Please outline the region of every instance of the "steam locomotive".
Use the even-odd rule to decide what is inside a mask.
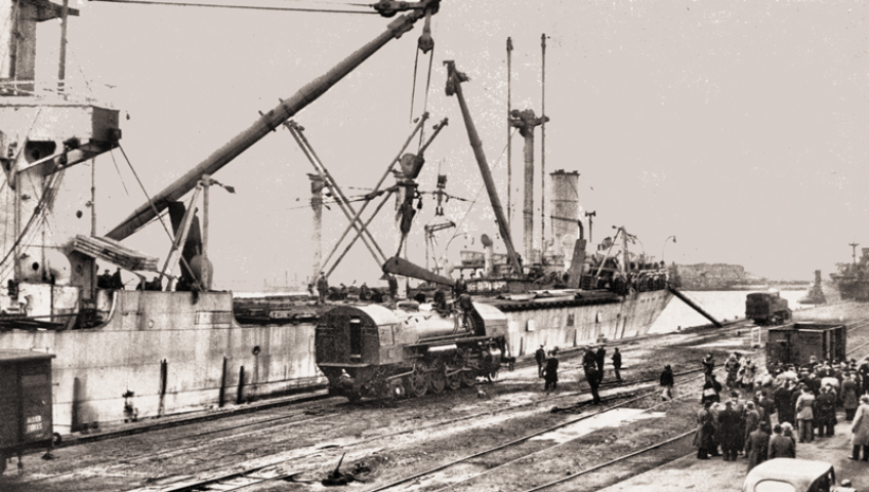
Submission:
[[[758,293],[751,293],[746,296],[746,318],[752,320],[758,325],[778,325],[789,322],[792,318],[792,313],[788,306],[788,301],[780,297],[779,292],[762,292]]]
[[[454,308],[428,311],[391,309],[378,305],[335,307],[322,315],[317,325],[315,339],[316,363],[328,379],[330,395],[345,396],[353,402],[364,397],[381,398],[422,397],[428,392],[439,393],[447,388],[455,390],[463,386],[473,386],[479,376],[494,381],[503,363],[513,363],[515,359],[507,356],[507,319],[504,313],[491,305],[475,303],[463,295]]]

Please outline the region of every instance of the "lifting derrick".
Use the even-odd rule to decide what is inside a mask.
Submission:
[[[491,204],[497,220],[500,232],[508,252],[509,261],[515,272],[521,276],[523,272],[518,260],[500,201],[494,183],[486,157],[482,148],[482,144],[471,117],[461,89],[461,82],[470,80],[466,75],[456,70],[454,61],[444,61],[448,71],[446,92],[448,96],[455,94],[458,100],[466,127],[471,146],[473,150],[490,199]]]
[[[153,219],[175,201],[194,188],[204,174],[212,175],[266,135],[277,128],[318,98],[391,40],[399,38],[405,33],[411,30],[416,21],[437,12],[440,0],[424,0],[419,2],[399,2],[381,1],[373,6],[382,15],[389,17],[401,10],[411,10],[408,14],[399,17],[390,23],[387,30],[339,63],[325,74],[308,83],[288,99],[282,101],[274,108],[261,116],[249,127],[233,138],[180,178],[157,194],[147,203],[140,206],[127,218],[109,232],[107,237],[120,241],[130,236]]]

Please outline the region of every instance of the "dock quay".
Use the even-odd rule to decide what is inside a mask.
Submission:
[[[713,353],[719,374],[726,355],[735,350],[762,364],[762,346],[752,346],[753,326],[744,322],[730,322],[722,328],[701,327],[608,344],[605,375],[600,387],[601,404],[595,406],[583,374],[581,348],[561,353],[558,389],[545,392],[533,359],[518,360],[514,372],[502,371],[496,383],[477,382],[476,387],[397,401],[365,400],[353,403],[321,393],[171,417],[105,427],[86,435],[68,434],[47,461],[39,454],[24,455],[20,474],[14,457],[0,480],[2,491],[70,491],[179,492],[189,490],[316,490],[343,457],[340,471],[357,477],[353,490],[495,490],[523,492],[533,490],[739,490],[748,468],[745,459],[725,463],[720,457],[699,462],[691,443],[702,382],[701,357]],[[798,458],[827,460],[835,465],[838,479],[849,478],[858,490],[869,488],[861,462],[848,461],[848,425],[841,417],[834,437],[797,445]],[[819,318],[848,324],[850,353],[858,360],[869,353],[869,322],[859,305],[844,304],[796,312],[797,321]],[[674,402],[661,402],[657,378],[664,363],[672,366],[676,377]],[[622,382],[615,381],[609,357],[617,346],[623,356]]]

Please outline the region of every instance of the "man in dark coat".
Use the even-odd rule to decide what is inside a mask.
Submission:
[[[121,275],[120,269],[118,266],[115,273],[111,276],[112,289],[120,290],[124,290],[124,284]]]
[[[760,427],[749,435],[747,446],[749,450],[748,455],[748,471],[766,460],[768,455],[768,451],[770,446],[770,438],[769,429],[766,423],[762,423]]]
[[[792,424],[794,423],[794,417],[792,395],[793,393],[791,381],[787,381],[781,386],[776,389],[773,394],[774,405],[775,405],[779,423],[788,422]]]
[[[771,416],[776,410],[774,402],[770,399],[767,396],[766,390],[761,390],[756,393],[756,403],[758,408],[763,410],[761,417],[762,421],[771,427]]]
[[[620,370],[622,365],[622,361],[621,354],[618,347],[616,347],[612,356],[612,362],[614,369],[615,376],[617,381],[621,381],[622,379],[620,375]]]
[[[711,375],[714,368],[714,360],[713,356],[710,352],[701,362],[703,366],[705,376]]]
[[[593,364],[585,369],[585,374],[586,380],[591,388],[591,392],[593,397],[593,404],[596,405],[600,404],[601,402],[598,391],[598,389],[600,382],[600,377],[596,368]]]
[[[548,391],[550,388],[554,390],[557,389],[558,374],[557,373],[559,362],[556,356],[558,349],[554,348],[550,354],[549,360],[548,358],[544,370],[545,385],[544,390]]]
[[[857,371],[859,375],[860,380],[862,384],[862,389],[860,392],[861,396],[863,394],[869,393],[869,359],[864,359],[860,364]]]
[[[776,424],[773,429],[773,434],[769,441],[767,458],[771,460],[775,458],[794,458],[796,457],[794,441],[789,438],[782,435],[782,425]]]
[[[596,366],[596,357],[594,352],[590,346],[587,346],[585,351],[583,355],[583,367],[584,369],[590,366]]]
[[[659,380],[660,386],[664,387],[662,394],[662,400],[667,401],[673,399],[674,376],[670,365],[666,365],[660,376]]]
[[[543,376],[544,365],[546,361],[546,356],[544,348],[544,345],[540,345],[540,346],[535,353],[535,359],[537,363],[538,367],[538,375],[541,379]]]
[[[711,374],[706,376],[706,380],[702,390],[701,402],[720,402],[720,392],[722,388],[721,384],[716,380],[714,375]]]
[[[107,268],[103,274],[97,277],[97,287],[101,289],[112,289],[112,276],[109,270]]]
[[[725,408],[720,412],[718,417],[719,427],[719,440],[724,456],[724,461],[736,461],[739,447],[739,441],[741,441],[739,429],[740,425],[740,417],[732,406],[732,401],[728,400],[725,404]]]
[[[697,458],[702,460],[709,459],[709,452],[713,450],[713,445],[714,426],[712,421],[713,417],[709,410],[711,403],[706,401],[697,415],[698,429],[694,439],[694,445],[698,448]]]
[[[598,371],[598,376],[600,381],[602,381],[604,374],[605,359],[606,351],[602,344],[598,349],[595,354],[596,363]]]
[[[834,394],[831,390],[831,386],[827,385],[822,388],[820,393],[816,399],[817,416],[816,417],[819,437],[832,437],[834,434],[834,428],[836,421],[836,398]]]
[[[761,421],[759,413],[756,409],[754,402],[748,401],[745,405],[745,410],[743,415],[744,427],[744,441],[745,447],[744,449],[747,456],[750,451],[748,444],[750,434],[759,428]]]
[[[326,297],[328,293],[329,289],[329,285],[324,272],[321,272],[316,284],[316,286],[318,293],[318,304],[325,304]]]
[[[390,296],[393,301],[397,300],[398,292],[398,282],[394,275],[389,275],[387,279],[388,287]]]

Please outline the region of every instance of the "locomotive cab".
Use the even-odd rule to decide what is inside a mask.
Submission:
[[[506,316],[498,309],[488,305],[478,305],[467,301],[462,309],[449,313],[391,310],[379,305],[335,307],[320,317],[315,336],[317,365],[328,379],[330,394],[346,396],[352,400],[364,397],[399,397],[409,394],[420,397],[429,391],[440,392],[446,387],[456,389],[462,384],[473,385],[477,376],[495,377],[507,352],[506,335],[507,329]]]

